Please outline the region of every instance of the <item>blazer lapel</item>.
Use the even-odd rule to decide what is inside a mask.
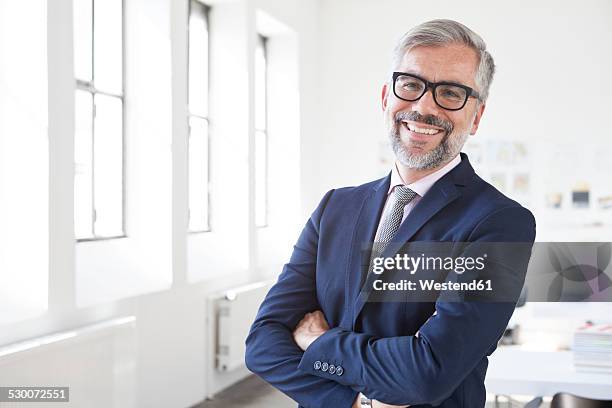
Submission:
[[[355,297],[357,297],[366,274],[369,260],[364,258],[370,257],[366,247],[373,242],[377,228],[386,200],[391,178],[389,174],[374,186],[364,200],[360,209],[350,248],[349,262],[347,264],[345,283],[345,303],[348,309],[345,316],[351,318],[347,323],[347,329],[352,327],[353,306]]]

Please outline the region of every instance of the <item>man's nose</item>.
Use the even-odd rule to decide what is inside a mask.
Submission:
[[[422,97],[418,100],[413,103],[413,110],[417,111],[422,115],[426,115],[430,114],[433,115],[437,115],[439,111],[439,107],[436,103],[433,96],[433,91],[429,88]]]

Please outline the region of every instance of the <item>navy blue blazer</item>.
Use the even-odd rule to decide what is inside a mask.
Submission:
[[[305,407],[350,407],[359,392],[385,403],[423,407],[485,407],[484,381],[488,363],[487,356],[493,352],[513,312],[515,304],[511,302],[367,302],[359,293],[367,267],[363,265],[361,250],[363,243],[373,241],[391,181],[389,176],[360,186],[330,190],[323,198],[303,229],[289,261],[262,304],[246,341],[246,364],[250,370]],[[527,242],[529,250],[500,252],[497,260],[506,272],[523,282],[535,236],[535,220],[530,211],[508,198],[476,175],[466,155],[461,153],[461,163],[436,182],[418,203],[400,227],[392,242],[426,241],[477,242]],[[315,310],[322,310],[331,329],[319,338],[303,353],[293,341],[292,332],[304,315]]]

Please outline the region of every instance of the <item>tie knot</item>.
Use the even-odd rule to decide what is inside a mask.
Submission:
[[[404,205],[408,203],[417,196],[416,192],[405,186],[396,186],[394,190],[394,192],[397,202],[403,203]]]

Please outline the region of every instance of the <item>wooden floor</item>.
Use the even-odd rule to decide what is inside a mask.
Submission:
[[[247,408],[297,408],[297,403],[276,390],[256,376],[251,376],[217,395],[214,400],[206,401],[192,408],[232,408],[236,407]]]

